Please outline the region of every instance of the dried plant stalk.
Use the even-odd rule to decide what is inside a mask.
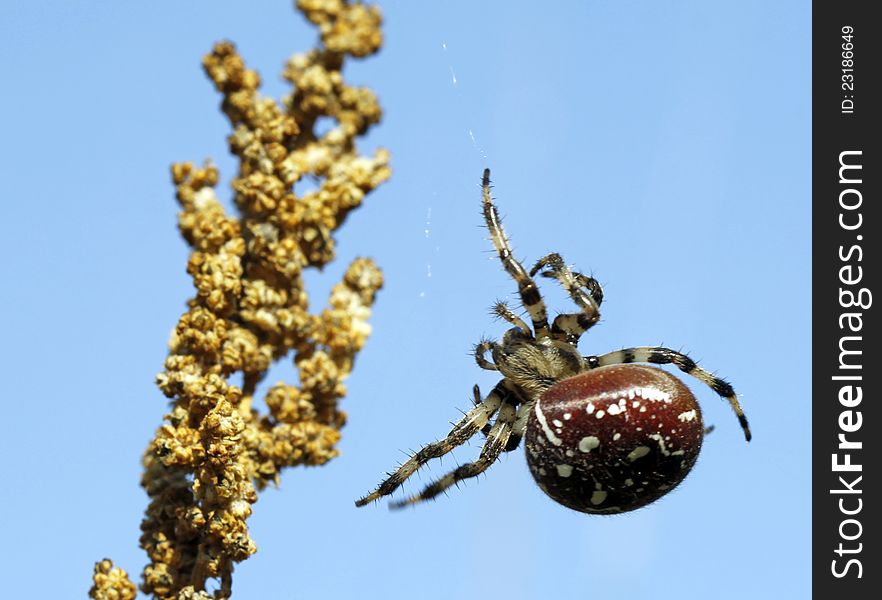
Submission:
[[[335,258],[334,232],[368,193],[389,177],[388,152],[379,149],[373,157],[359,156],[354,142],[382,117],[376,97],[369,89],[347,86],[341,72],[346,56],[363,57],[378,51],[382,41],[378,8],[337,0],[297,0],[297,7],[319,29],[322,44],[309,52],[291,57],[283,74],[295,88],[281,103],[259,95],[260,77],[247,68],[231,42],[218,43],[203,60],[204,69],[223,97],[222,108],[233,128],[228,144],[241,163],[232,187],[239,217],[228,216],[215,195],[219,172],[213,165],[174,164],[172,174],[180,205],[179,228],[192,250],[187,267],[197,291],[172,334],[165,370],[156,378],[159,388],[174,404],[145,453],[142,483],[150,498],[140,541],[151,562],[144,568],[141,590],[159,599],[230,597],[234,565],[257,551],[246,524],[259,492],[287,466],[323,464],[338,455],[336,447],[346,415],[337,407],[356,356],[371,331],[367,319],[383,275],[369,258],[356,258],[331,293],[328,307],[319,314],[311,313],[301,274],[305,268],[321,268]],[[96,565],[91,598],[134,598],[134,587],[124,572],[105,559]],[[264,397],[269,414],[261,414],[251,406],[256,388],[274,362],[292,354],[299,373],[299,385],[275,384]],[[306,175],[321,182],[316,190],[296,196],[293,186]],[[332,117],[337,125],[321,137],[314,132],[321,117]],[[219,583],[212,595],[204,590],[209,579]],[[230,376],[241,373],[242,387],[232,384]]]

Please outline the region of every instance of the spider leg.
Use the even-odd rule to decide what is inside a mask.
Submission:
[[[479,387],[477,384],[473,387],[473,401],[475,406],[481,405],[482,400]],[[488,422],[481,428],[480,432],[486,437],[490,431],[493,426]]]
[[[505,448],[503,452],[509,452],[514,450],[518,447],[525,433],[530,412],[534,407],[533,402],[524,402],[519,408],[517,412],[516,418],[512,426],[512,431]]]
[[[513,425],[517,421],[518,412],[514,403],[515,399],[511,393],[507,393],[503,400],[496,421],[488,434],[479,456],[476,461],[462,465],[425,487],[420,493],[399,501],[391,503],[390,507],[396,509],[434,498],[459,482],[466,479],[475,477],[491,466],[506,449],[512,433]]]
[[[540,272],[542,276],[557,279],[575,302],[583,308],[589,301],[580,288],[584,288],[589,292],[591,299],[598,307],[603,301],[603,291],[599,282],[595,279],[578,272],[571,271],[558,253],[550,253],[538,260],[529,273],[531,277]],[[541,271],[548,267],[548,271]]]
[[[685,373],[699,379],[721,396],[727,399],[738,419],[747,441],[751,440],[751,434],[747,420],[733,387],[726,381],[697,366],[696,362],[685,354],[664,347],[635,347],[612,352],[599,356],[586,357],[587,363],[593,366],[601,366],[639,362],[661,364],[673,364]]]
[[[498,371],[498,367],[493,362],[489,361],[485,358],[485,354],[492,351],[496,344],[494,342],[487,340],[483,340],[476,345],[474,352],[475,359],[479,367],[483,369]]]
[[[524,333],[532,337],[532,332],[525,322],[520,318],[514,314],[505,302],[499,301],[494,306],[491,311],[493,315],[503,319],[513,325]]]
[[[531,319],[536,338],[547,337],[549,333],[547,313],[546,307],[536,284],[521,264],[514,258],[497,210],[493,202],[490,190],[490,170],[485,168],[482,179],[483,211],[486,224],[490,232],[492,241],[504,268],[516,282],[521,300]]]
[[[432,459],[441,457],[467,441],[482,429],[493,415],[499,410],[504,399],[511,394],[500,381],[483,401],[477,402],[475,406],[458,422],[444,439],[428,444],[403,463],[400,467],[378,486],[375,491],[356,501],[356,506],[363,506],[383,496],[390,495],[407,479],[418,469]],[[477,399],[480,395],[479,388],[475,385],[474,392]]]
[[[530,410],[533,404],[529,402],[523,402],[518,410],[515,421],[512,427],[512,432],[505,449],[504,452],[509,452],[514,450],[519,446],[525,432]],[[481,429],[481,433],[486,437],[491,430],[492,424],[488,423]],[[477,384],[474,391],[475,395],[475,405],[479,404],[481,400]]]
[[[572,345],[577,345],[579,340],[586,330],[595,324],[587,320],[585,313],[563,313],[556,316],[552,323],[551,332],[551,337],[556,340],[562,340]]]
[[[552,336],[557,339],[564,339],[573,344],[577,343],[582,334],[595,324],[600,318],[599,307],[603,298],[603,293],[599,282],[592,278],[576,272],[572,272],[558,253],[551,253],[538,260],[529,273],[532,277],[541,270],[543,276],[557,279],[574,303],[580,307],[581,313],[567,313],[559,315],[554,319],[551,330]],[[543,271],[547,266],[549,271]]]
[[[559,253],[551,253],[539,259],[529,273],[531,277],[535,276],[538,272],[546,267],[551,269],[540,274],[545,277],[557,278],[574,301],[581,306],[583,305],[579,297],[574,296],[568,285],[576,284],[577,288],[582,287],[587,290],[598,307],[603,302],[603,290],[599,282],[595,279],[578,272],[571,271]],[[561,276],[565,276],[568,281],[562,280]]]

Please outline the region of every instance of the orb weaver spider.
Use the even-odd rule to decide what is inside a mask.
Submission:
[[[432,499],[460,481],[482,474],[504,453],[516,449],[524,437],[528,466],[538,486],[557,503],[585,513],[612,514],[635,510],[658,499],[681,482],[696,462],[706,432],[699,406],[692,392],[677,378],[662,369],[633,363],[671,364],[710,387],[729,402],[748,442],[752,433],[732,385],[703,369],[685,354],[665,347],[637,347],[583,357],[576,347],[581,336],[598,322],[604,293],[596,279],[571,270],[557,252],[541,257],[529,272],[515,259],[492,198],[489,169],[485,169],[482,179],[483,216],[503,269],[514,279],[530,324],[521,319],[502,301],[492,311],[512,326],[499,341],[482,340],[475,348],[475,360],[480,368],[499,372],[502,378],[483,399],[477,385],[473,387],[474,405],[443,439],[424,446],[369,494],[355,502],[359,507],[392,493],[426,462],[443,456],[482,431],[487,436],[477,460],[462,465],[426,486],[421,492],[391,505],[394,509]],[[548,312],[534,277],[538,275],[556,280],[580,310],[559,315],[549,325]]]

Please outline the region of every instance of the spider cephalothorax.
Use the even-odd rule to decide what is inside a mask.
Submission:
[[[424,488],[420,493],[392,505],[399,507],[433,498],[456,483],[484,472],[502,453],[516,449],[524,436],[528,465],[539,487],[556,501],[572,509],[589,513],[612,514],[636,509],[657,499],[681,482],[696,461],[705,432],[700,409],[692,393],[676,377],[660,369],[631,363],[671,364],[703,382],[729,401],[749,442],[751,436],[747,421],[731,385],[707,372],[682,353],[663,347],[636,347],[594,356],[582,356],[576,348],[581,335],[597,322],[604,294],[597,280],[571,270],[556,252],[541,258],[528,273],[513,256],[490,192],[489,170],[485,169],[482,181],[484,218],[502,265],[517,283],[520,299],[530,319],[530,326],[500,301],[493,312],[512,325],[499,342],[484,340],[475,347],[475,358],[479,367],[499,372],[503,377],[483,400],[477,385],[473,390],[475,405],[453,428],[445,439],[428,444],[407,460],[374,491],[356,502],[357,507],[392,493],[427,461],[443,456],[481,431],[487,437],[477,460],[460,466]],[[538,274],[558,281],[580,311],[557,316],[549,326],[546,307],[533,277]]]

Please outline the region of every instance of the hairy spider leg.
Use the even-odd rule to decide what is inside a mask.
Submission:
[[[597,366],[633,363],[673,364],[685,373],[703,382],[721,396],[727,399],[738,419],[747,441],[752,440],[748,422],[735,392],[731,384],[699,367],[695,361],[686,355],[668,348],[658,347],[635,347],[607,353],[600,356],[585,357],[588,363]]]
[[[542,269],[549,267],[549,271],[541,273],[544,277],[557,278],[576,304],[584,308],[592,303],[598,307],[602,304],[603,296],[602,286],[597,280],[581,273],[570,270],[559,253],[553,252],[539,259],[528,274],[533,277]],[[590,298],[585,297],[580,288],[584,288],[590,293]]]
[[[592,277],[583,274],[578,272],[571,272],[579,285],[588,289],[592,297],[598,306],[598,307],[602,304],[603,298],[603,292],[602,287],[598,281]]]
[[[530,402],[523,402],[518,410],[516,418],[512,428],[512,433],[503,452],[510,452],[518,448],[525,433],[530,411],[534,404]],[[492,424],[488,423],[481,429],[481,433],[486,437],[491,430]],[[481,400],[479,395],[476,395],[475,404],[478,404]]]
[[[525,433],[530,412],[535,404],[531,402],[524,402],[519,408],[514,422],[512,426],[512,431],[506,446],[503,452],[510,452],[518,448]]]
[[[445,455],[468,440],[481,430],[495,413],[500,410],[504,398],[511,394],[501,381],[491,391],[483,401],[479,402],[463,416],[444,439],[426,445],[407,460],[393,473],[386,480],[381,483],[375,491],[355,502],[356,506],[363,506],[384,496],[390,495],[407,479],[418,469],[431,460]],[[481,395],[477,385],[473,391],[478,399]]]
[[[479,387],[476,383],[473,388],[473,402],[475,406],[481,405],[482,400]],[[482,427],[480,431],[485,437],[490,431],[492,427],[492,424],[488,422]]]
[[[532,332],[527,324],[520,318],[514,314],[505,302],[499,301],[492,308],[491,313],[496,316],[503,319],[514,326],[519,329],[525,334],[532,337]]]
[[[485,354],[492,351],[496,344],[495,342],[488,340],[483,340],[475,346],[474,353],[476,362],[480,368],[488,370],[499,371],[498,367],[492,362],[485,358]]]
[[[513,394],[509,393],[504,397],[496,421],[488,434],[479,456],[477,460],[462,465],[426,486],[420,493],[397,502],[393,502],[389,507],[396,509],[426,501],[434,498],[451,487],[466,479],[478,476],[489,468],[507,448],[518,413]]]
[[[598,322],[600,316],[599,309],[603,297],[601,285],[595,279],[582,274],[572,272],[558,253],[551,253],[539,259],[529,273],[531,277],[548,266],[549,270],[541,272],[542,276],[556,279],[574,302],[582,309],[580,313],[564,313],[557,316],[552,323],[551,334],[556,339],[565,339],[575,345],[578,341],[582,334]]]
[[[493,202],[490,189],[490,170],[485,168],[482,179],[483,213],[492,241],[504,268],[518,285],[518,291],[525,309],[529,312],[536,338],[548,337],[549,331],[547,309],[537,286],[521,264],[514,258],[497,210]]]

